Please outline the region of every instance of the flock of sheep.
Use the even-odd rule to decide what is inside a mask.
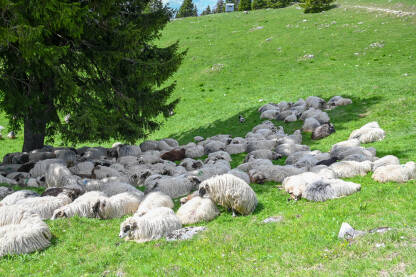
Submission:
[[[294,199],[304,198],[311,201],[323,201],[352,194],[360,190],[362,185],[340,179],[373,172],[372,178],[378,182],[405,182],[416,177],[416,167],[413,161],[401,166],[398,158],[390,155],[380,158],[376,157],[376,149],[360,145],[384,139],[385,133],[376,122],[371,122],[352,132],[348,140],[335,144],[329,152],[311,151],[307,145],[302,145],[302,137],[300,129],[288,136],[281,126],[277,127],[270,121],[266,120],[252,129],[244,138],[227,135],[217,135],[209,138],[195,137],[195,142],[180,146],[176,140],[168,138],[157,141],[146,141],[138,146],[116,143],[110,148],[97,147],[67,148],[47,147],[27,153],[11,153],[6,155],[0,167],[0,183],[32,187],[46,187],[41,196],[30,190],[14,191],[8,187],[0,187],[0,255],[28,253],[50,246],[51,233],[48,226],[43,220],[55,220],[77,216],[104,220],[131,215],[120,226],[120,238],[142,242],[163,238],[179,230],[185,225],[211,221],[220,214],[219,205],[237,215],[250,215],[258,204],[257,196],[249,184],[270,181],[282,183],[285,191]],[[317,97],[312,97],[292,103],[266,104],[259,109],[261,117],[289,121],[300,119],[304,121],[303,131],[313,133],[315,138],[323,138],[331,133],[329,118],[324,109],[349,104],[351,100],[337,96],[327,102]],[[230,168],[231,154],[247,153],[244,162],[235,168]],[[175,212],[173,199],[180,198],[182,206]],[[273,161],[286,156],[285,165],[274,165]],[[207,154],[205,161],[198,159]]]

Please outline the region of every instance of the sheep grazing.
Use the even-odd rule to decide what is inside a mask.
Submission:
[[[374,171],[379,167],[389,165],[400,165],[400,163],[399,159],[395,156],[391,155],[388,155],[383,157],[379,159],[378,159],[373,162],[373,171]]]
[[[362,143],[369,143],[383,140],[385,136],[385,130],[381,129],[377,122],[371,122],[366,124],[359,129],[353,131],[350,135],[349,139],[357,139]]]
[[[50,240],[52,236],[48,225],[40,219],[39,215],[32,215],[27,217],[22,221],[20,223],[8,225],[0,227],[0,256],[29,253],[47,248],[50,244]]]
[[[93,218],[97,218],[97,213],[96,209],[93,209],[94,205],[100,200],[104,200],[107,196],[102,192],[96,191],[92,191],[84,194],[79,197],[69,204],[61,207],[55,210],[54,210],[51,220],[55,220],[59,218],[68,218],[76,216],[82,217]]]
[[[132,214],[136,212],[142,199],[142,197],[130,192],[124,192],[126,193],[121,193],[113,196],[109,198],[105,198],[99,199],[97,201],[93,206],[93,213],[97,215],[101,219],[107,219],[118,218],[128,214]]]
[[[174,161],[179,161],[184,159],[186,155],[186,151],[185,148],[181,148],[179,149],[173,149],[161,155],[161,159],[165,160]]]
[[[188,194],[192,191],[197,189],[200,182],[199,178],[195,176],[190,176],[183,175],[179,176],[172,176],[174,177],[167,176],[163,176],[157,179],[150,183],[148,182],[145,183],[146,188],[146,192],[160,191],[168,195],[172,198],[177,198]]]
[[[386,182],[396,182],[401,183],[406,182],[413,179],[416,179],[416,164],[413,162],[408,162],[407,164],[401,165],[394,164],[382,166],[378,167],[374,172],[372,176],[373,180],[383,183]]]
[[[308,185],[302,195],[302,198],[312,201],[324,201],[336,198],[350,195],[360,190],[362,185],[351,182],[347,182],[339,179],[325,179],[323,180],[319,180]]]
[[[228,209],[232,210],[234,217],[238,213],[242,215],[247,215],[252,213],[256,208],[258,201],[255,193],[249,185],[241,179],[230,174],[226,174],[222,175],[216,176],[202,182],[199,187],[199,193],[202,198],[205,194],[216,203]]]
[[[134,215],[137,216],[141,216],[147,213],[151,210],[161,207],[165,207],[173,209],[174,205],[174,203],[172,199],[167,195],[161,192],[152,192],[148,194],[147,194],[143,200],[140,204],[137,210]]]
[[[125,238],[126,241],[130,240],[134,240],[135,242],[140,243],[159,239],[169,234],[169,233],[182,227],[182,225],[179,219],[175,214],[172,209],[164,207],[160,207],[151,210],[144,215],[139,217],[137,216],[129,217],[121,224],[119,238]]]
[[[188,224],[192,224],[197,223],[203,221],[207,222],[212,220],[219,215],[219,211],[214,202],[209,198],[202,198],[198,196],[191,199],[179,208],[177,212],[177,215],[183,225]]]
[[[29,190],[19,190],[21,191],[17,191],[8,195],[0,201],[0,207],[3,206],[13,205],[14,204],[23,199],[33,197],[39,197],[41,196],[37,193],[33,191]]]
[[[322,139],[329,136],[331,134],[335,132],[335,129],[332,123],[326,123],[314,129],[311,136],[311,139],[316,140]]]
[[[329,168],[334,171],[335,175],[336,173],[337,178],[347,178],[357,176],[357,175],[364,176],[372,169],[372,162],[368,161],[359,162],[353,161],[340,161],[342,162],[333,163]]]
[[[72,190],[66,190],[54,198],[54,196],[36,197],[28,198],[18,201],[15,205],[27,211],[38,214],[42,219],[50,219],[53,215],[55,210],[72,202],[75,196]]]

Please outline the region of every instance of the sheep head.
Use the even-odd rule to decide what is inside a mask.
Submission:
[[[199,191],[199,195],[200,197],[204,197],[204,195],[209,194],[209,185],[207,184],[203,185],[205,186],[200,186]]]
[[[68,217],[66,213],[64,212],[66,211],[60,210],[56,212],[55,212],[52,218],[52,220],[54,220],[60,218],[66,218]]]
[[[125,238],[126,236],[130,236],[128,235],[137,228],[137,224],[132,218],[128,218],[126,221],[121,224],[120,229],[119,237],[121,238]]]

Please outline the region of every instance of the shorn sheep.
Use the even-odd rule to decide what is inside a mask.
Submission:
[[[396,182],[401,183],[406,182],[413,179],[416,179],[416,164],[413,162],[409,162],[403,165],[395,165],[397,164],[382,166],[377,168],[373,173],[372,177],[375,181],[383,183],[384,182]]]
[[[362,143],[367,143],[379,141],[384,139],[385,135],[385,131],[384,130],[380,128],[379,124],[376,122],[371,122],[366,124],[359,129],[353,131],[350,135],[349,139],[357,139]]]
[[[199,193],[201,197],[208,196],[216,203],[228,209],[232,210],[234,217],[238,213],[242,215],[247,215],[252,213],[255,209],[258,203],[256,195],[252,188],[243,180],[230,174],[226,174],[222,175],[219,175],[206,180],[199,185]]]
[[[182,227],[182,225],[179,219],[175,214],[172,209],[164,207],[161,207],[151,210],[143,216],[135,216],[127,218],[120,226],[120,231],[119,238],[125,238],[126,241],[130,240],[134,240],[135,242],[140,243],[159,239],[169,234],[169,233]]]
[[[148,194],[147,194],[143,200],[140,204],[136,212],[135,211],[135,216],[141,216],[153,209],[161,207],[165,207],[173,209],[174,205],[174,203],[172,199],[167,195],[161,192],[152,192]]]
[[[180,207],[177,212],[177,215],[180,220],[182,224],[192,224],[197,223],[203,221],[207,222],[212,220],[219,215],[219,211],[214,202],[209,198],[202,198],[198,196],[193,198]]]
[[[52,236],[48,225],[44,222],[41,219],[38,215],[31,215],[19,223],[0,227],[0,257],[6,255],[20,254],[29,253],[47,248],[50,244],[50,240]]]

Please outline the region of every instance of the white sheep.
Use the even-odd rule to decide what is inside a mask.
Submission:
[[[339,179],[324,179],[312,183],[307,185],[306,189],[302,194],[302,198],[312,201],[324,201],[336,198],[350,195],[360,190],[362,185],[351,182],[347,182]]]
[[[383,140],[385,136],[385,132],[384,130],[380,128],[379,124],[376,122],[370,122],[358,129],[353,131],[350,135],[349,139],[357,139],[362,143],[367,143],[379,141]]]
[[[55,210],[72,202],[75,194],[72,190],[66,190],[57,196],[53,196],[35,197],[23,199],[17,202],[15,205],[27,211],[38,214],[42,219],[49,219],[52,217]]]
[[[160,191],[168,195],[172,198],[177,198],[188,194],[192,191],[197,189],[200,182],[199,177],[193,176],[179,175],[181,176],[163,176],[157,179],[150,183],[149,182],[145,182],[146,189],[146,193],[154,191]]]
[[[283,166],[275,165],[271,165],[273,166],[258,167],[251,170],[249,172],[250,179],[252,183],[256,183],[261,184],[267,181],[271,181],[281,183],[287,177],[305,172],[305,168],[298,168],[294,166],[289,165]]]
[[[262,112],[260,116],[260,119],[277,119],[280,111],[277,109],[270,109],[272,110],[267,110]]]
[[[310,173],[311,172],[315,173],[324,178],[331,179],[336,178],[335,172],[328,167],[329,166],[323,165],[316,165],[310,169]]]
[[[100,219],[107,219],[118,218],[128,214],[132,214],[136,212],[144,196],[139,195],[129,192],[125,192],[112,196],[109,198],[98,199],[98,200],[93,206],[94,214],[97,214]]]
[[[118,157],[129,156],[139,156],[142,152],[140,146],[130,145],[121,145],[117,147]]]
[[[315,96],[308,96],[305,101],[307,106],[310,107],[312,107],[316,109],[320,109],[324,108],[326,103],[325,100],[319,97]]]
[[[339,142],[333,145],[331,149],[331,153],[333,150],[334,152],[336,148],[341,147],[358,147],[360,146],[360,142],[359,140],[354,138],[355,139],[351,139],[344,141]]]
[[[283,180],[282,185],[286,192],[288,192],[292,198],[297,200],[301,198],[308,185],[318,181],[321,181],[323,178],[319,175],[315,173],[309,172],[305,172],[303,173],[287,177]]]
[[[32,215],[34,213],[16,205],[7,205],[9,206],[4,206],[0,207],[0,226],[3,226],[11,224],[18,224],[24,220],[26,218]]]
[[[248,184],[250,184],[250,179],[249,175],[245,172],[241,170],[237,169],[239,168],[235,168],[227,172],[227,174],[231,174],[243,180]]]
[[[203,221],[207,222],[212,220],[219,215],[219,211],[214,202],[209,198],[202,198],[198,196],[188,201],[178,209],[177,213],[176,213],[178,217],[183,225],[188,224],[192,224],[197,223]]]
[[[190,143],[184,146],[185,150],[185,156],[188,158],[193,158],[193,159],[202,157],[205,153],[204,152],[204,147],[201,145],[197,145],[194,143]]]
[[[51,164],[46,172],[45,177],[45,182],[47,187],[64,187],[68,182],[69,177],[73,176],[71,172],[67,167],[62,164]]]
[[[399,159],[395,156],[391,155],[388,155],[383,157],[379,159],[378,159],[373,162],[373,171],[374,171],[379,167],[389,165],[399,165],[400,163]]]
[[[169,233],[182,227],[182,225],[179,219],[175,214],[172,209],[164,207],[160,207],[151,210],[143,216],[135,216],[127,218],[120,226],[120,231],[119,238],[125,238],[126,241],[131,240],[140,243],[159,239],[169,234]]]
[[[261,159],[276,160],[282,157],[281,156],[281,155],[273,151],[266,149],[260,149],[251,152],[247,154],[244,160],[244,162],[247,162],[253,159]]]
[[[307,132],[312,132],[318,127],[321,125],[318,120],[312,117],[310,117],[305,119],[302,129],[302,131]]]
[[[52,236],[48,225],[40,219],[39,215],[32,215],[27,217],[19,223],[0,227],[0,257],[6,255],[23,254],[41,250],[47,248],[50,244],[50,240]]]
[[[364,176],[372,169],[372,162],[368,161],[359,162],[353,161],[342,161],[334,163],[328,167],[332,170],[333,170],[337,178],[345,178],[357,176],[357,175]]]
[[[142,142],[140,145],[141,151],[144,152],[152,150],[158,150],[158,145],[160,144],[156,141],[149,140]]]
[[[207,159],[205,159],[204,163],[207,164],[211,162],[215,162],[218,160],[224,160],[231,163],[232,159],[230,155],[230,154],[224,151],[216,151],[218,152],[213,152],[209,154]]]
[[[143,193],[128,183],[128,179],[126,178],[110,177],[112,178],[106,178],[99,180],[92,180],[86,183],[85,188],[86,191],[101,191],[105,193],[106,195],[111,196],[124,192],[132,192],[143,195]]]
[[[199,160],[195,160],[190,158],[185,158],[179,165],[184,167],[187,171],[190,171],[198,169],[203,167],[203,162]]]
[[[216,176],[206,180],[199,185],[199,192],[200,196],[208,195],[215,203],[232,210],[234,216],[238,213],[242,215],[247,215],[252,213],[255,209],[258,203],[256,195],[252,188],[243,180],[230,174],[225,174]]]
[[[225,151],[231,155],[234,154],[238,154],[243,153],[247,151],[247,145],[246,143],[242,144],[236,144],[230,143],[232,144],[226,145],[225,150]]]
[[[61,207],[55,210],[51,219],[54,220],[60,218],[70,218],[76,216],[80,217],[95,218],[97,217],[97,211],[93,209],[94,205],[100,200],[103,200],[107,198],[106,194],[102,192],[96,191],[87,192],[76,199],[71,203]]]
[[[2,186],[0,186],[0,200],[1,200],[7,196],[8,195],[13,193],[14,192],[11,188]]]
[[[13,205],[14,204],[23,199],[33,197],[39,197],[41,196],[37,193],[33,191],[29,190],[21,190],[12,193],[8,195],[0,201],[0,207],[3,206]]]
[[[236,168],[247,173],[252,169],[264,166],[269,167],[267,166],[272,166],[273,164],[271,160],[263,159],[254,159],[256,160],[252,160],[246,163],[241,164]]]
[[[275,140],[258,140],[254,141],[249,141],[247,147],[247,152],[250,153],[250,152],[262,149],[272,150],[276,147],[277,143],[277,141]]]
[[[51,164],[64,164],[64,162],[62,160],[58,159],[48,159],[37,162],[35,165],[30,171],[31,176],[35,178],[38,177],[45,176],[46,173],[48,169]]]
[[[396,182],[401,183],[406,182],[413,179],[416,179],[416,164],[413,162],[408,162],[403,165],[396,165],[396,164],[381,166],[376,169],[373,174],[372,177],[375,181],[380,182]]]
[[[134,215],[135,216],[141,216],[147,213],[151,210],[160,207],[165,207],[173,209],[174,205],[174,203],[172,199],[167,195],[161,192],[152,192],[148,194],[147,194],[143,200],[140,204],[137,210]]]
[[[217,163],[213,164],[208,164],[201,168],[197,170],[191,171],[190,170],[189,174],[197,177],[201,181],[203,181],[212,177],[218,175],[224,174],[231,170],[229,163],[225,162],[218,161]]]
[[[275,151],[280,154],[284,156],[288,156],[293,153],[301,151],[310,151],[310,147],[306,145],[295,144],[291,143],[284,143],[277,146]]]
[[[205,144],[204,145],[204,153],[206,154],[213,153],[219,151],[224,151],[226,147],[226,144],[223,142],[216,140],[207,140]]]

